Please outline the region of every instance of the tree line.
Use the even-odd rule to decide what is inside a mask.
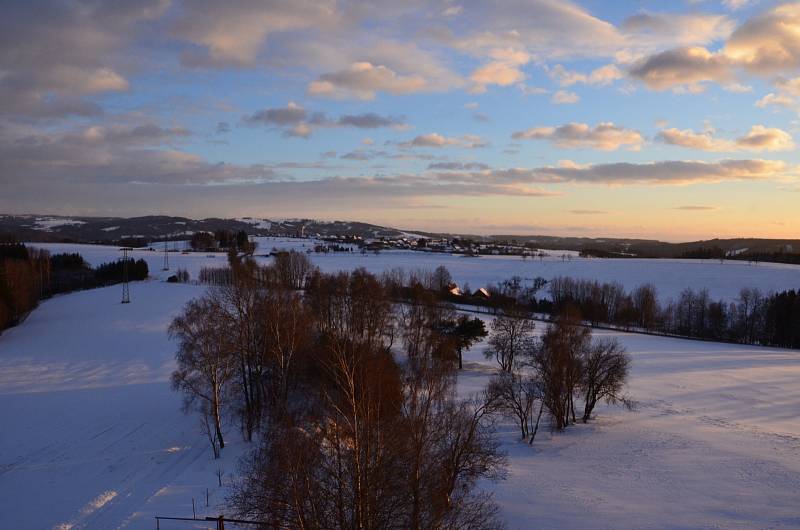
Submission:
[[[50,261],[48,252],[28,248],[23,244],[12,241],[0,242],[0,331],[17,324],[31,311],[37,306],[40,299],[44,296],[50,277]]]
[[[548,283],[550,299],[535,305],[537,310],[558,313],[564,306],[571,305],[577,307],[586,321],[593,325],[608,324],[628,329],[635,328],[648,331],[712,340],[793,348],[800,348],[800,292],[792,290],[766,294],[757,289],[742,288],[734,301],[712,300],[707,289],[685,288],[676,299],[663,304],[659,300],[656,287],[651,284],[644,284],[628,292],[617,282],[601,283],[596,281],[557,277]]]
[[[192,249],[198,251],[206,251],[231,250],[248,254],[252,254],[256,248],[256,243],[250,241],[247,233],[241,230],[237,232],[224,229],[213,232],[209,232],[199,231],[192,234],[189,242]]]

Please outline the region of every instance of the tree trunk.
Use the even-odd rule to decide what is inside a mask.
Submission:
[[[224,441],[221,429],[220,404],[219,406],[219,389],[217,385],[214,390],[214,398],[213,409],[216,434],[219,441],[219,445],[220,449],[224,449]]]
[[[531,436],[529,444],[532,444],[538,431],[539,426],[544,407],[544,401],[542,401],[540,405],[540,409],[538,413],[537,418],[533,432]]]

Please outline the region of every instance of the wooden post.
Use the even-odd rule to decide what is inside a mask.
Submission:
[[[193,519],[196,519],[195,503],[195,499],[193,497],[192,499],[193,515]]]

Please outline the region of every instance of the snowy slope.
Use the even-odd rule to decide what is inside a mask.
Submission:
[[[205,487],[211,487],[213,501],[219,502],[224,496],[216,486],[215,466],[206,440],[201,436],[197,417],[182,415],[180,397],[169,389],[169,376],[173,368],[173,345],[167,340],[166,325],[187,300],[203,292],[201,288],[153,282],[132,284],[132,305],[119,305],[119,288],[107,288],[64,295],[45,302],[24,323],[0,336],[0,422],[3,426],[0,449],[0,528],[27,529],[64,528],[153,528],[153,513],[191,515],[191,497],[205,507]],[[220,466],[232,472],[238,450],[235,443]]]
[[[598,421],[555,436],[543,432],[533,447],[518,442],[512,424],[501,424],[500,437],[510,456],[509,476],[503,483],[485,485],[495,493],[510,528],[800,528],[800,352],[617,333],[633,356],[630,392],[640,405],[635,413],[601,407]],[[225,490],[216,487],[216,466],[195,417],[182,414],[180,397],[168,389],[174,349],[166,335],[166,326],[187,300],[204,292],[202,287],[151,281],[131,284],[132,305],[119,305],[119,286],[55,297],[43,303],[25,322],[0,337],[0,528],[26,529],[75,528],[153,528],[153,514],[189,516],[193,497],[200,513],[219,513]],[[459,376],[460,392],[464,395],[482,389],[495,367],[482,358],[482,344],[467,353],[466,370]],[[232,426],[221,466],[226,473],[234,471],[236,458],[246,448]],[[225,258],[175,254],[177,264],[204,263]],[[89,260],[109,261],[115,250],[96,247]],[[151,269],[160,276],[159,255],[153,255]],[[205,488],[210,488],[212,506],[205,509]],[[386,254],[362,258],[377,265]],[[359,263],[352,255],[340,264]],[[485,264],[498,260],[481,259],[468,261]]]
[[[510,456],[509,476],[502,483],[486,486],[494,491],[509,528],[800,528],[800,352],[606,332],[597,335],[618,337],[634,357],[629,392],[638,403],[637,411],[630,412],[602,407],[597,421],[573,427],[564,434],[541,433],[532,447],[518,441],[518,434],[513,425],[501,426],[502,443]],[[467,395],[485,385],[487,366],[479,346],[470,351],[466,377],[460,378],[460,391]]]

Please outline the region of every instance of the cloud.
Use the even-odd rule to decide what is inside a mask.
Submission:
[[[339,20],[335,2],[331,0],[266,0],[262,2],[251,0],[233,0],[220,3],[214,0],[194,0],[180,4],[180,13],[172,28],[172,35],[195,46],[183,50],[181,61],[184,66],[208,68],[248,67],[254,66],[265,41],[269,35],[277,34],[315,27],[322,28]]]
[[[0,137],[0,184],[10,190],[23,185],[51,191],[54,183],[118,184],[129,183],[168,183],[185,184],[227,181],[233,178],[253,181],[274,178],[274,171],[263,166],[241,166],[208,163],[196,155],[172,147],[191,134],[182,127],[164,127],[151,123],[134,125],[91,126],[62,133],[52,133],[45,130],[20,135],[6,129]]]
[[[775,86],[779,89],[784,93],[794,96],[800,96],[800,77],[791,78],[787,79],[788,78],[779,77],[774,81]]]
[[[556,127],[539,127],[513,133],[511,138],[516,139],[549,140],[560,148],[577,149],[588,148],[609,151],[615,150],[626,146],[631,150],[639,150],[645,139],[638,131],[619,126],[609,122],[604,122],[592,127],[583,123],[571,123]]]
[[[565,182],[619,184],[677,185],[754,180],[763,180],[782,177],[791,169],[782,161],[753,159],[755,160],[724,160],[716,162],[690,161],[663,161],[647,163],[618,163],[598,164],[581,167],[549,167],[530,170],[530,179],[534,182]]]
[[[632,16],[623,21],[621,28],[624,32],[631,46],[641,48],[683,47],[705,45],[727,38],[732,32],[735,26],[734,22],[726,16],[696,13],[685,14],[675,13],[656,13],[644,12]]]
[[[768,128],[761,125],[754,125],[747,134],[732,140],[716,138],[713,130],[697,133],[691,130],[680,130],[676,128],[665,129],[659,132],[656,138],[663,143],[699,150],[715,152],[751,151],[760,152],[785,151],[794,149],[794,143],[790,134],[778,128]]]
[[[470,91],[477,93],[484,92],[489,85],[507,86],[521,83],[525,79],[525,75],[520,68],[530,61],[530,55],[526,52],[508,48],[491,50],[489,54],[491,61],[473,71],[470,78],[474,84]]]
[[[786,94],[778,93],[768,93],[757,101],[755,105],[760,108],[764,108],[772,106],[795,107],[796,101],[793,97]]]
[[[217,125],[215,130],[216,134],[223,134],[227,133],[231,131],[231,127],[229,123],[225,121],[220,121]]]
[[[748,85],[744,85],[739,83],[729,83],[721,87],[726,91],[739,94],[749,93],[753,93],[753,87]]]
[[[503,49],[521,50],[533,57],[546,57],[553,61],[569,57],[608,57],[625,44],[625,39],[613,24],[594,16],[584,8],[569,0],[489,0],[482,2],[472,2],[458,19],[460,31],[456,35],[449,27],[438,31],[435,36],[442,42],[460,51],[479,58],[491,58],[492,50]]]
[[[792,138],[790,134],[778,128],[767,128],[761,125],[755,125],[751,129],[745,136],[740,137],[735,140],[737,146],[742,150],[761,151],[782,151],[793,150],[795,146]]]
[[[430,134],[419,135],[409,141],[401,142],[397,145],[404,148],[419,147],[433,148],[452,147],[477,148],[485,147],[488,143],[482,138],[475,135],[463,135],[460,137],[450,137],[444,136],[438,133],[428,133]]]
[[[47,2],[43,0],[31,0],[23,2],[6,2],[3,6],[3,15],[0,19],[0,114],[31,119],[71,116],[95,116],[102,113],[101,107],[89,99],[94,96],[105,93],[127,91],[131,85],[123,71],[125,60],[124,52],[134,41],[141,23],[160,17],[166,6],[166,1],[162,0],[110,4],[98,3]]]
[[[374,65],[369,62],[353,63],[348,69],[332,73],[324,74],[308,85],[308,93],[316,96],[339,97],[355,96],[359,99],[369,100],[374,99],[376,92],[387,92],[395,95],[408,94],[422,91],[428,88],[426,80],[421,75],[413,75],[403,76],[383,65]]]
[[[731,66],[729,60],[721,54],[711,52],[701,47],[685,47],[677,49],[665,51],[642,59],[633,64],[629,71],[630,75],[642,81],[650,88],[657,90],[664,90],[684,86],[697,88],[699,83],[707,81],[714,81],[722,83],[729,82],[732,78]]]
[[[293,125],[306,120],[307,116],[306,110],[302,107],[294,102],[290,101],[285,108],[270,108],[258,111],[244,119],[250,123],[261,123],[269,125],[275,125],[282,126]]]
[[[800,3],[787,3],[773,8],[748,20],[734,31],[724,47],[724,54],[739,65],[757,74],[768,75],[797,69],[800,64]]]
[[[551,102],[555,104],[574,104],[580,101],[580,97],[576,93],[564,90],[560,90],[555,92],[551,98]]]
[[[455,183],[477,182],[522,188],[536,184],[570,184],[637,185],[666,185],[675,186],[769,179],[781,180],[796,173],[797,169],[781,161],[753,159],[735,160],[728,159],[714,162],[673,160],[644,163],[612,163],[579,165],[572,163],[566,163],[559,166],[547,166],[532,168],[513,168],[464,171],[453,171],[435,174],[439,180]]]
[[[578,215],[604,215],[609,213],[609,212],[602,210],[580,209],[570,210],[570,213]]]
[[[800,3],[787,3],[767,10],[747,20],[733,31],[725,40],[724,45],[719,51],[711,52],[699,42],[678,47],[640,58],[632,63],[629,72],[632,76],[641,80],[650,88],[660,90],[679,88],[696,92],[701,90],[700,82],[715,82],[735,88],[740,85],[732,82],[736,71],[744,71],[761,76],[767,76],[795,71],[800,67]],[[726,18],[716,35],[715,39],[723,38],[729,22]],[[741,7],[745,3],[733,1],[728,5]]]
[[[253,125],[262,125],[273,126],[283,129],[285,135],[306,138],[310,137],[317,128],[353,127],[363,129],[372,129],[390,127],[403,128],[405,124],[402,118],[382,116],[371,112],[347,115],[342,115],[334,119],[330,118],[323,112],[308,113],[302,106],[290,101],[286,107],[269,108],[261,110],[243,118],[244,122]]]
[[[558,82],[560,86],[567,87],[579,83],[594,85],[604,86],[624,77],[624,73],[614,64],[610,64],[594,69],[588,74],[568,70],[559,64],[549,70],[548,74]]]
[[[722,4],[729,9],[736,10],[740,9],[753,2],[753,0],[722,0]]]
[[[469,162],[439,162],[435,163],[428,164],[428,170],[452,170],[465,171],[488,170],[489,166],[483,163]]]

